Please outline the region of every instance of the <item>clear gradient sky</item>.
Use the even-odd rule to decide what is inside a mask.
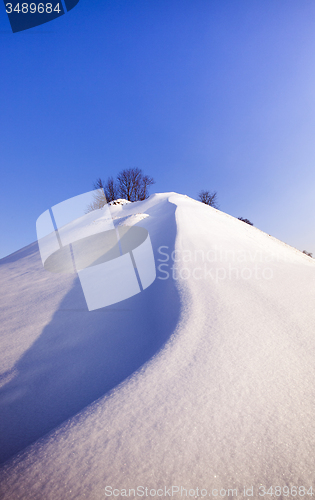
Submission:
[[[23,32],[12,34],[4,5],[0,3],[0,158],[1,172],[0,195],[0,258],[36,240],[35,222],[38,216],[50,206],[91,189],[96,178],[115,175],[122,169],[136,166],[157,180],[151,192],[175,191],[196,198],[200,189],[217,190],[221,210],[235,216],[249,218],[255,226],[297,248],[315,252],[315,0],[80,0],[79,4],[67,14],[49,23]]]

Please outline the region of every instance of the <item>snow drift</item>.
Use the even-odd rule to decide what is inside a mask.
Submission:
[[[158,278],[146,291],[113,306],[88,313],[77,277],[50,274],[43,269],[35,243],[0,261],[1,291],[0,459],[2,463],[0,489],[2,499],[101,499],[115,489],[119,498],[141,485],[150,497],[173,494],[173,498],[212,496],[244,496],[244,487],[253,491],[251,498],[261,498],[262,487],[305,487],[308,492],[314,479],[315,413],[314,361],[315,357],[315,263],[311,258],[258,230],[221,212],[181,195],[170,193],[154,195],[144,202],[110,206],[115,224],[136,224],[148,229],[155,254]]]

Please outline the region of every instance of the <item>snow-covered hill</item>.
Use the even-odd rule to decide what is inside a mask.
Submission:
[[[154,195],[144,202],[110,206],[115,224],[136,224],[149,230],[157,266],[157,279],[150,287],[134,297],[109,307],[88,312],[77,276],[51,274],[43,269],[36,243],[0,261],[1,298],[0,457],[2,462],[0,492],[2,499],[19,500],[97,499],[111,496],[133,498],[150,497],[180,498],[209,496],[219,498],[235,496],[235,491],[244,498],[262,498],[263,488],[280,487],[274,495],[285,499],[288,487],[305,487],[305,499],[312,485],[315,495],[315,262],[305,255],[249,225],[182,195],[170,193]]]

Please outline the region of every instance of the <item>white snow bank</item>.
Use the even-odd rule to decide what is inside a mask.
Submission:
[[[2,426],[2,442],[9,458],[28,432],[32,443],[34,427],[43,426],[50,418],[50,434],[34,443],[3,469],[0,490],[4,499],[104,499],[106,486],[116,488],[123,499],[122,490],[142,486],[157,490],[177,486],[194,490],[196,499],[202,489],[214,497],[213,489],[223,492],[235,487],[243,499],[243,488],[253,487],[253,498],[259,498],[259,487],[311,486],[314,476],[315,421],[314,417],[315,301],[314,285],[315,263],[302,253],[223,213],[181,195],[154,195],[144,202],[123,206],[120,216],[127,217],[140,212],[150,215],[139,222],[149,230],[157,261],[157,280],[148,290],[108,310],[92,313],[80,310],[80,296],[73,280],[63,281],[41,270],[37,253],[23,255],[13,263],[5,260],[0,268],[3,277],[2,302],[6,317],[1,354],[13,378],[0,389],[0,406],[5,422]],[[64,417],[64,423],[54,430],[55,422]],[[173,498],[183,498],[184,494],[174,493]],[[23,413],[19,420],[14,413],[18,410]],[[93,393],[89,406],[82,407]],[[18,428],[24,425],[24,435]]]
[[[133,203],[125,199],[118,199],[108,203],[108,205],[113,206],[119,205],[122,206],[126,204],[128,204]]]

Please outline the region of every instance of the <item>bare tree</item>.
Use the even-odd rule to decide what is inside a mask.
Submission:
[[[114,181],[113,177],[109,177],[105,185],[104,190],[107,201],[108,202],[114,201],[115,200],[119,198],[119,190],[116,181]]]
[[[198,199],[203,203],[217,209],[219,208],[217,201],[217,192],[215,192],[211,193],[210,191],[206,190],[201,190],[198,195]]]
[[[252,226],[254,225],[251,221],[246,218],[240,217],[239,216],[238,220],[242,221]]]
[[[120,197],[128,200],[129,201],[140,201],[145,199],[149,196],[148,191],[149,186],[153,185],[155,182],[153,178],[147,175],[143,175],[142,170],[134,167],[134,168],[125,169],[120,172],[117,177],[118,187]]]
[[[137,201],[137,194],[139,190],[140,181],[141,177],[141,173],[140,169],[134,168],[125,169],[120,172],[117,177],[119,187],[120,197],[128,200],[129,201]]]
[[[105,189],[105,182],[100,178],[98,178],[95,182],[93,186],[95,190],[101,189]]]
[[[304,249],[302,253],[312,258],[312,253],[309,252],[305,250]]]
[[[142,170],[134,167],[132,168],[122,170],[117,176],[117,180],[114,180],[112,176],[108,178],[105,183],[100,177],[94,182],[94,189],[101,192],[95,195],[95,202],[91,203],[88,208],[88,211],[94,210],[100,208],[105,204],[115,200],[119,198],[123,198],[129,201],[141,201],[147,199],[149,195],[149,187],[155,183],[154,179],[152,177],[143,174]]]
[[[145,175],[146,176],[142,176],[139,193],[139,200],[143,200],[147,199],[149,195],[148,192],[149,186],[153,185],[155,182],[153,178],[149,176]]]
[[[102,208],[107,202],[104,192],[105,191],[101,188],[98,189],[97,188],[93,194],[93,201],[87,206],[85,214],[95,210]]]

